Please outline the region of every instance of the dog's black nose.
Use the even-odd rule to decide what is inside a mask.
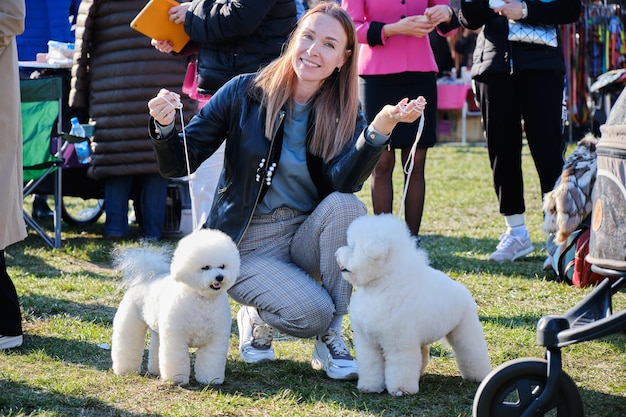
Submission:
[[[221,282],[222,282],[224,278],[223,275],[219,275],[215,277],[216,281]]]

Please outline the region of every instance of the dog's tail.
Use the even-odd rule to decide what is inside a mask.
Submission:
[[[125,279],[122,285],[128,288],[150,279],[154,277],[168,273],[170,269],[171,251],[166,248],[159,248],[152,247],[148,248],[118,248],[113,251],[113,266],[122,273]]]

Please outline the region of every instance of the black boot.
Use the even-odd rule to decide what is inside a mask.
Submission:
[[[53,212],[47,203],[47,195],[35,195],[32,206],[32,217],[36,219],[40,219],[49,218],[53,216]]]

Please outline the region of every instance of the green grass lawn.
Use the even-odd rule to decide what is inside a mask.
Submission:
[[[431,416],[471,416],[473,400],[478,384],[462,381],[447,347],[438,343],[432,346],[433,357],[422,377],[419,394],[395,399],[386,394],[360,394],[354,382],[335,382],[310,367],[313,341],[282,337],[274,343],[278,360],[272,364],[246,365],[239,358],[235,316],[238,306],[233,303],[233,327],[224,385],[217,387],[190,386],[176,388],[148,375],[117,377],[111,372],[110,352],[104,348],[110,343],[112,320],[122,294],[118,288],[120,277],[111,267],[111,252],[117,245],[136,245],[135,241],[113,242],[102,239],[103,220],[82,230],[64,225],[62,249],[51,250],[30,229],[28,239],[6,249],[9,271],[20,295],[24,318],[25,342],[21,348],[0,353],[0,415],[13,416]],[[535,343],[536,322],[544,315],[565,313],[590,291],[555,282],[541,267],[545,256],[540,194],[536,173],[527,146],[524,150],[527,220],[536,252],[513,263],[493,264],[487,260],[504,228],[492,187],[486,149],[481,146],[441,145],[429,151],[427,166],[427,196],[422,231],[422,245],[429,253],[432,264],[468,287],[475,296],[494,367],[508,360],[522,357],[543,358],[544,350]],[[620,334],[563,348],[563,368],[577,384],[583,398],[587,417],[626,417],[626,338]],[[396,170],[396,214],[402,190],[400,166]],[[626,307],[626,294],[618,293],[613,301],[616,312]],[[358,195],[370,205],[368,184]],[[349,321],[345,321],[346,334],[350,338]]]

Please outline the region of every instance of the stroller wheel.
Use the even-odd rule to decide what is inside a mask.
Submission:
[[[519,417],[542,392],[546,385],[548,364],[546,360],[527,358],[510,360],[496,368],[482,381],[475,395],[473,406],[473,417]],[[540,415],[547,415],[559,417],[583,417],[583,402],[576,385],[569,375],[562,370],[555,393],[548,403],[548,412]]]
[[[104,212],[104,199],[84,199],[76,197],[63,197],[61,211],[62,219],[69,225],[74,226],[89,225],[98,221],[98,220]]]

